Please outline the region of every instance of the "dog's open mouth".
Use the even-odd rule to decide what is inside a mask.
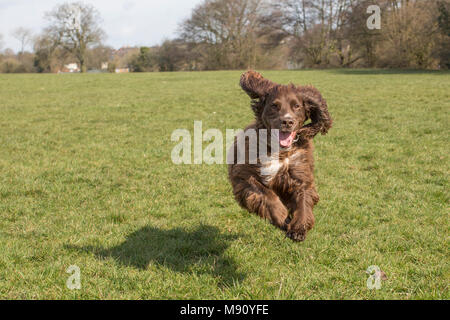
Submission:
[[[279,135],[279,142],[281,147],[285,148],[289,148],[292,144],[296,136],[296,131],[288,132],[281,132],[280,130]]]

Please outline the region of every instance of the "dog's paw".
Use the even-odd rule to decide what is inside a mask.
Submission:
[[[303,241],[306,239],[306,235],[307,231],[305,226],[296,226],[295,228],[291,228],[287,231],[286,236],[292,240],[295,241]]]

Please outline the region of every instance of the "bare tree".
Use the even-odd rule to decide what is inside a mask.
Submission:
[[[87,51],[86,56],[87,63],[86,64],[89,70],[90,69],[101,69],[103,63],[107,63],[109,61],[112,54],[113,50],[111,47],[100,45],[88,49]]]
[[[14,30],[11,35],[17,40],[19,41],[21,46],[20,53],[23,54],[25,49],[27,45],[31,43],[33,36],[33,34],[31,30],[23,27],[19,27]]]
[[[381,30],[367,28],[367,20],[370,14],[367,13],[367,8],[371,5],[375,4],[379,6],[382,12],[387,12],[386,9],[387,4],[385,0],[361,0],[352,4],[351,9],[346,14],[347,23],[342,30],[343,37],[350,43],[351,55],[348,55],[348,64],[342,66],[349,66],[358,60],[359,66],[374,67],[377,59],[376,50],[376,46],[381,40]]]
[[[382,30],[383,41],[377,46],[377,53],[379,57],[379,61],[378,66],[382,67],[403,68],[437,68],[439,61],[437,54],[439,43],[442,41],[438,18],[439,13],[437,1],[414,0],[406,1],[397,1],[389,0],[389,14],[386,16]]]
[[[64,64],[74,60],[73,54],[60,46],[55,42],[52,35],[45,31],[40,34],[34,38],[34,43],[33,47],[34,51],[34,66],[37,72],[56,72],[62,68]]]
[[[101,21],[100,15],[96,9],[91,5],[78,2],[66,3],[55,7],[52,11],[47,13],[46,17],[50,20],[50,24],[46,30],[52,37],[57,44],[74,55],[79,62],[81,72],[86,72],[86,51],[88,47],[96,44],[100,44],[105,35],[99,24]]]
[[[254,64],[256,52],[256,30],[258,26],[260,12],[262,8],[262,0],[206,0],[194,9],[190,18],[183,22],[181,26],[181,37],[187,42],[194,43],[203,47],[204,58],[206,61],[207,68],[213,69],[222,68],[242,68]]]
[[[437,53],[439,57],[440,63],[439,67],[442,68],[450,69],[450,1],[446,0],[441,0],[443,1],[438,1],[437,6],[438,17],[437,17],[440,35],[436,42],[437,42]]]
[[[0,34],[0,51],[2,49],[3,45],[3,36],[4,35]]]
[[[262,20],[266,33],[269,33],[270,42],[275,46],[283,42],[287,42],[290,44],[295,62],[301,65],[312,66],[328,65],[332,55],[337,55],[340,64],[344,65],[353,59],[347,56],[351,51],[343,33],[344,26],[348,23],[348,13],[357,0],[283,0],[281,1],[274,1],[271,8]]]

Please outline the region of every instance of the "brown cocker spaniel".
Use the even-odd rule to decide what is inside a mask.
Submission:
[[[252,100],[251,106],[257,120],[244,130],[245,162],[238,162],[238,137],[234,143],[233,160],[228,166],[229,178],[233,188],[234,195],[238,203],[249,211],[255,213],[285,231],[287,236],[293,240],[304,241],[307,232],[314,226],[313,207],[319,200],[314,181],[313,137],[318,133],[326,134],[333,124],[327,109],[327,104],[317,89],[311,86],[280,85],[264,78],[258,73],[254,71],[248,71],[241,76],[240,85]],[[246,134],[251,131],[256,132],[257,145],[256,152],[256,161],[251,162],[250,153],[251,135]],[[278,129],[277,140],[273,140],[271,133]],[[263,158],[261,155],[262,149],[266,149]],[[276,148],[272,147],[275,143],[279,143]],[[305,124],[309,119],[311,123]]]

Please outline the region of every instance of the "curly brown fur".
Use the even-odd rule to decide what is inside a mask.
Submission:
[[[237,164],[235,151],[234,163],[228,166],[229,178],[232,185],[235,198],[241,206],[267,220],[281,229],[286,231],[286,235],[294,241],[304,241],[307,232],[314,226],[313,207],[319,200],[314,181],[313,137],[319,133],[326,134],[332,125],[332,120],[328,112],[327,104],[317,89],[311,86],[280,85],[264,78],[258,73],[254,71],[248,71],[241,76],[240,85],[252,100],[251,106],[255,116],[255,122],[247,127],[244,132],[250,129],[256,130],[259,145],[259,130],[267,129],[269,133],[271,129],[280,129],[280,149],[278,154],[270,153],[272,148],[268,142],[269,159],[262,159],[258,153],[258,160],[256,164],[251,164],[247,161],[243,164]],[[245,147],[247,154],[249,147],[247,138]],[[237,150],[237,144],[236,139],[233,148]],[[310,118],[310,123],[305,125]]]

